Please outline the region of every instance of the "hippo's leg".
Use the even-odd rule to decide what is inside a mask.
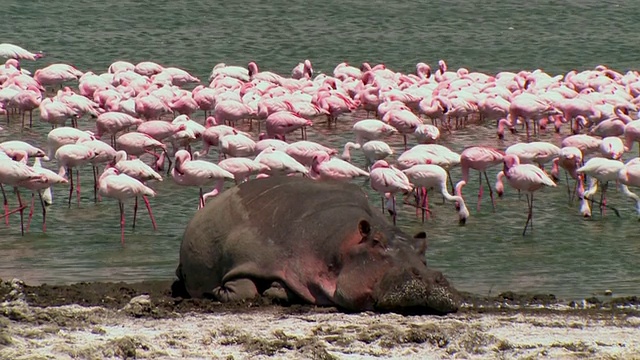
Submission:
[[[263,296],[268,298],[275,302],[282,304],[300,304],[305,302],[297,295],[293,292],[287,287],[281,283],[276,281],[271,284],[271,286],[262,293]]]
[[[213,289],[211,293],[205,294],[206,297],[210,297],[221,302],[230,302],[248,299],[252,299],[258,296],[259,294],[257,287],[253,280],[246,278],[240,278],[235,280],[227,281],[222,285]]]

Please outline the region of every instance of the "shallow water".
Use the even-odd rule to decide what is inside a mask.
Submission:
[[[254,59],[262,69],[287,74],[300,60],[310,58],[316,72],[331,72],[337,63],[383,62],[394,70],[410,72],[420,60],[435,66],[439,59],[446,59],[451,70],[460,67],[491,73],[540,68],[554,75],[604,64],[621,72],[636,68],[638,56],[635,21],[627,15],[639,13],[640,3],[629,1],[580,1],[563,5],[550,1],[527,4],[513,1],[449,1],[433,2],[333,1],[313,3],[298,1],[271,1],[267,3],[254,1],[213,5],[209,2],[121,1],[117,5],[94,1],[52,2],[0,1],[0,6],[12,21],[0,23],[1,42],[15,43],[33,51],[42,50],[47,56],[35,63],[24,61],[23,66],[31,70],[57,62],[71,63],[83,71],[103,72],[114,60],[149,61],[181,67],[206,80],[212,67],[219,62],[242,65]],[[464,190],[471,215],[465,227],[459,227],[453,204],[442,205],[439,195],[431,198],[434,217],[422,225],[409,206],[400,206],[399,226],[411,233],[426,229],[430,239],[428,255],[429,265],[440,269],[462,290],[484,293],[508,290],[552,293],[566,297],[581,297],[610,288],[617,295],[638,294],[640,280],[638,222],[631,202],[612,190],[608,202],[620,210],[621,219],[609,211],[604,218],[594,211],[594,218],[586,221],[579,216],[577,204],[569,205],[564,180],[555,188],[536,192],[533,232],[525,237],[520,236],[526,217],[526,201],[509,188],[493,214],[488,197],[484,198],[480,212],[476,212],[477,176],[472,171],[471,182]],[[20,237],[19,215],[12,215],[9,229],[0,223],[0,277],[20,277],[31,283],[68,283],[77,281],[163,279],[173,276],[182,232],[197,206],[197,189],[179,187],[169,179],[153,185],[159,195],[151,201],[159,228],[154,233],[144,210],[139,213],[136,231],[131,231],[132,204],[127,205],[126,247],[120,246],[117,203],[109,199],[94,205],[89,168],[81,173],[83,193],[80,208],[73,199],[71,209],[66,206],[67,187],[58,186],[47,214],[48,232],[43,234],[38,206],[28,235]],[[457,152],[469,145],[487,145],[503,148],[518,140],[508,134],[505,141],[496,140],[494,123],[461,129],[441,142]],[[328,130],[322,121],[309,131],[309,139],[339,147],[352,139],[348,131],[354,122],[366,116],[360,112],[341,118],[337,129]],[[43,146],[49,127],[37,121],[33,129],[21,131],[15,120],[0,133],[0,141],[21,138]],[[561,137],[548,132],[541,139],[559,144]],[[396,151],[402,151],[401,138],[392,139]],[[90,120],[81,120],[81,129],[94,127]],[[362,155],[354,150],[354,161],[362,165]],[[377,193],[369,192],[374,205],[380,204]],[[488,171],[493,183],[498,168]],[[457,169],[451,173],[455,181],[461,178]],[[53,161],[44,166],[57,168]],[[195,116],[202,122],[203,113]]]

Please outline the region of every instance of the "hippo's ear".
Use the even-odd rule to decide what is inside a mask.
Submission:
[[[425,256],[428,245],[427,237],[426,233],[423,231],[414,235],[414,242],[413,247],[419,255],[423,257]]]
[[[361,220],[358,225],[358,228],[362,237],[365,238],[366,238],[370,235],[371,231],[371,227],[370,223],[366,220]]]

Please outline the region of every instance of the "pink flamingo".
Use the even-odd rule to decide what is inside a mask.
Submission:
[[[233,174],[236,184],[239,184],[248,181],[250,176],[261,172],[268,172],[270,169],[265,165],[254,160],[246,158],[240,157],[233,157],[222,160],[218,164],[219,167]]]
[[[382,210],[384,214],[385,206],[384,202],[385,194],[389,193],[391,202],[392,203],[390,211],[393,218],[394,226],[396,223],[396,205],[395,194],[400,191],[407,193],[413,190],[413,188],[407,176],[403,172],[396,168],[391,166],[384,160],[378,160],[373,165],[369,173],[371,188],[381,194],[382,198]]]
[[[9,102],[10,106],[18,109],[22,114],[22,125],[24,128],[25,116],[26,112],[29,111],[29,127],[32,128],[32,113],[34,109],[38,108],[42,100],[42,95],[38,88],[31,86],[26,89],[19,91]]]
[[[111,145],[115,147],[116,139],[116,134],[121,131],[125,130],[132,126],[136,126],[142,124],[143,120],[139,119],[127,114],[119,112],[106,112],[99,115],[96,121],[96,133],[93,135],[99,140],[103,135],[108,134],[111,136]]]
[[[42,179],[31,179],[21,182],[20,186],[28,189],[32,191],[32,196],[26,229],[28,233],[34,210],[35,204],[35,196],[34,192],[38,193],[42,210],[42,214],[43,218],[42,223],[42,228],[43,232],[46,232],[46,212],[47,202],[44,195],[42,194],[42,190],[48,190],[50,193],[50,188],[55,184],[67,183],[68,181],[54,172],[48,169],[42,167],[40,157],[36,157],[35,162],[32,168],[35,172],[47,179],[46,181],[42,181]]]
[[[53,158],[58,148],[64,145],[69,144],[73,144],[77,143],[81,139],[86,140],[86,141],[95,139],[93,136],[93,132],[89,131],[84,131],[71,127],[63,127],[65,126],[53,129],[48,133],[47,138],[47,158]]]
[[[312,167],[314,157],[319,154],[316,152],[324,152],[330,156],[335,154],[338,152],[336,150],[325,146],[315,142],[303,140],[304,141],[298,141],[287,145],[284,150],[287,154],[294,158],[297,161],[305,166]]]
[[[249,137],[243,134],[239,134],[235,130],[234,133],[229,135],[222,136],[219,140],[219,152],[220,156],[225,157],[228,155],[232,157],[247,157],[251,156],[255,153],[255,149],[256,143]]]
[[[97,195],[98,193],[98,177],[99,172],[98,165],[103,164],[110,162],[114,159],[116,152],[114,148],[108,144],[100,140],[87,138],[81,138],[77,140],[76,144],[80,144],[90,149],[94,152],[95,157],[90,160],[90,162],[92,165],[92,169],[94,185],[94,202],[98,201]]]
[[[64,125],[67,119],[77,117],[78,115],[77,111],[64,102],[58,100],[54,100],[50,98],[45,98],[47,99],[42,100],[39,106],[40,113],[40,117],[43,121],[51,124],[53,129],[54,128],[59,125],[65,126]]]
[[[555,158],[559,156],[560,148],[553,144],[546,142],[532,142],[530,143],[519,143],[509,146],[505,151],[505,155],[516,155],[522,164],[527,164],[534,163],[538,164],[541,169],[543,169],[545,164],[551,161]]]
[[[211,81],[215,78],[219,76],[224,76],[229,77],[240,80],[244,82],[250,81],[248,70],[246,67],[238,66],[229,66],[224,63],[217,63],[213,68],[209,77],[209,81]]]
[[[436,126],[428,124],[423,124],[416,127],[416,128],[413,134],[416,138],[417,142],[421,144],[430,144],[434,143],[439,139],[440,135],[440,131]]]
[[[620,188],[623,193],[630,198],[635,201],[636,211],[640,217],[640,197],[636,194],[631,192],[628,188],[628,186],[640,187],[640,158],[634,158],[626,163],[622,169],[618,173],[618,181],[620,184]]]
[[[456,191],[457,195],[451,195],[447,189],[447,171],[438,165],[426,164],[423,165],[417,165],[402,171],[408,178],[411,184],[416,188],[421,188],[428,189],[434,187],[439,190],[446,200],[456,202],[456,206],[458,210],[459,220],[460,225],[464,225],[469,216],[469,212],[467,208],[464,200],[460,192],[462,185],[459,183],[456,187]],[[417,207],[422,208],[422,221],[424,222],[425,209],[428,211],[428,198],[425,196],[418,200]]]
[[[120,173],[116,168],[107,168],[100,177],[99,182],[99,191],[102,196],[113,198],[118,200],[120,213],[121,243],[124,247],[124,228],[125,224],[124,209],[124,202],[128,199],[139,196],[155,196],[156,192],[139,181],[125,174]]]
[[[70,107],[76,112],[78,117],[80,117],[86,114],[90,114],[91,116],[96,117],[101,113],[105,111],[100,108],[98,104],[86,97],[75,93],[69,89],[69,91],[63,92],[59,91],[56,97],[60,101],[66,104]]]
[[[333,157],[325,152],[320,151],[315,154],[309,174],[310,178],[317,180],[330,180],[347,181],[362,176],[368,177],[369,173],[343,160]]]
[[[361,145],[368,141],[373,140],[378,140],[384,137],[387,137],[398,133],[398,130],[392,126],[380,120],[376,119],[366,119],[356,122],[353,126],[353,131],[356,137],[355,142]]]
[[[0,57],[12,59],[25,59],[34,61],[45,56],[41,53],[34,53],[30,52],[19,46],[7,43],[2,43],[0,46]]]
[[[255,153],[257,155],[263,151],[268,148],[272,148],[275,150],[286,152],[287,147],[288,148],[289,144],[284,141],[280,139],[272,139],[266,138],[266,134],[259,134],[259,140],[256,144]]]
[[[201,160],[192,160],[191,154],[185,150],[179,150],[175,155],[175,165],[171,172],[172,177],[177,184],[185,186],[196,186],[200,188],[200,198],[198,209],[204,207],[206,198],[203,193],[202,187],[210,185],[220,179],[234,179],[234,175],[215,164]]]
[[[130,62],[126,61],[118,60],[111,64],[108,68],[108,73],[114,74],[116,73],[128,71],[134,71],[135,69],[135,65]]]
[[[130,156],[140,157],[144,154],[150,154],[156,158],[156,165],[158,169],[162,169],[165,157],[169,162],[169,168],[172,162],[167,153],[166,145],[148,135],[135,131],[133,131],[119,136],[116,140],[116,149],[125,151]],[[160,148],[162,152],[162,155],[156,154],[154,150]]]
[[[144,61],[135,65],[134,70],[137,73],[144,76],[149,76],[149,77],[159,73],[163,71],[164,69],[162,66],[156,63],[148,61]]]
[[[480,206],[483,193],[482,179],[482,175],[484,175],[489,191],[494,212],[495,210],[495,200],[493,195],[493,191],[486,172],[488,168],[502,163],[505,153],[494,148],[481,146],[473,146],[465,149],[460,155],[460,163],[462,170],[462,180],[456,184],[456,189],[458,189],[461,195],[462,188],[469,182],[469,170],[472,169],[479,171],[479,189],[478,196],[477,211],[480,211]]]
[[[584,174],[588,176],[590,181],[589,188],[584,193],[583,198],[592,201],[591,196],[597,192],[599,182],[602,186],[600,206],[601,215],[604,213],[604,208],[607,206],[606,193],[609,181],[617,181],[620,170],[623,169],[624,165],[621,161],[605,158],[591,158],[581,167],[576,170],[578,174]],[[590,216],[591,212],[587,205],[585,216]]]
[[[274,147],[268,147],[258,154],[255,159],[256,162],[266,165],[269,169],[268,171],[260,173],[271,176],[276,175],[290,175],[300,173],[307,176],[309,172],[306,167],[287,154],[285,151],[278,150]]]
[[[18,188],[22,183],[29,181],[38,181],[43,183],[47,183],[47,178],[35,171],[25,163],[20,161],[15,161],[8,156],[0,156],[0,189],[2,192],[4,200],[5,224],[9,226],[8,217],[11,213],[20,211],[21,225],[22,236],[24,233],[23,212],[26,207],[22,202]],[[14,187],[18,198],[19,205],[18,209],[10,212],[6,195],[3,184]],[[26,159],[27,155],[25,151],[15,153],[17,159]]]
[[[220,123],[228,123],[232,124],[240,120],[248,119],[256,113],[248,106],[241,102],[233,100],[224,100],[216,104],[214,111],[214,116],[216,120]]]
[[[527,134],[527,140],[530,136],[529,127],[529,120],[532,120],[534,124],[534,132],[536,131],[538,122],[542,118],[547,116],[556,114],[559,112],[552,105],[546,102],[537,95],[529,93],[521,93],[521,94],[514,96],[511,101],[508,118],[510,122],[511,127],[515,127],[518,118],[522,117],[525,123]]]
[[[397,129],[399,133],[403,135],[405,150],[407,149],[407,135],[414,133],[417,128],[424,123],[416,115],[409,110],[405,109],[393,109],[386,113],[382,120]]]
[[[303,61],[305,62],[300,63],[295,67],[293,68],[291,77],[294,79],[309,79],[313,77],[313,69],[310,60],[307,59]]]
[[[551,172],[552,178],[556,182],[559,178],[559,168],[564,168],[567,185],[567,190],[570,200],[572,200],[572,195],[569,186],[569,182],[568,175],[576,181],[576,188],[579,182],[577,170],[583,163],[583,155],[581,150],[576,147],[562,147],[558,158],[553,159],[553,164]]]
[[[583,157],[594,153],[599,152],[602,140],[592,136],[584,134],[577,134],[566,137],[562,140],[561,145],[563,147],[575,147],[581,150]]]
[[[161,120],[150,120],[142,123],[137,126],[136,131],[150,136],[154,139],[160,142],[181,131],[186,130],[187,125],[183,123],[179,124],[173,124],[169,122]]]
[[[36,70],[33,76],[35,80],[44,86],[50,85],[54,86],[69,81],[74,81],[84,74],[74,67],[70,65],[66,64],[52,64],[44,68]]]
[[[127,160],[127,153],[122,150],[116,152],[111,165],[117,169],[119,173],[125,174],[137,180],[146,185],[146,182],[150,180],[163,181],[162,176],[155,171],[148,165],[138,159]],[[148,211],[154,230],[157,230],[156,222],[152,213],[148,198],[143,194],[143,200]],[[134,210],[133,227],[134,229],[135,227],[136,218],[138,206],[138,195],[135,198]]]
[[[280,84],[282,80],[282,76],[268,71],[260,72],[256,63],[252,61],[248,63],[248,75],[251,80],[259,80],[269,82],[276,84]]]
[[[504,155],[504,169],[498,175],[498,180],[496,184],[496,191],[500,197],[504,191],[504,186],[502,182],[502,177],[506,178],[510,186],[520,191],[527,191],[528,215],[523,232],[523,237],[530,223],[533,230],[533,193],[544,186],[557,187],[553,181],[543,170],[536,166],[531,164],[520,164],[520,159],[515,155]]]
[[[600,148],[600,153],[605,157],[616,160],[620,160],[625,151],[624,145],[622,141],[619,137],[611,136],[613,137],[607,137],[603,139]]]
[[[182,91],[178,96],[173,99],[169,106],[173,111],[183,115],[191,116],[199,107],[199,105],[194,98],[192,93],[188,91]]]
[[[3,152],[10,157],[14,158],[19,155],[23,152],[26,153],[27,157],[44,157],[46,156],[45,152],[41,149],[34,146],[26,142],[19,140],[11,140],[0,143],[0,152]]]
[[[217,91],[214,89],[206,87],[200,85],[192,90],[193,98],[199,108],[205,112],[205,117],[215,109]]]
[[[624,136],[626,151],[630,151],[633,146],[633,142],[640,142],[640,120],[635,120],[628,123],[625,127],[624,132]],[[639,148],[639,155],[640,153],[640,146]]]
[[[277,134],[282,136],[301,128],[303,140],[306,140],[305,126],[313,126],[313,122],[288,111],[278,111],[268,116],[266,120],[266,129],[269,137],[273,137]]]
[[[394,153],[393,149],[388,144],[383,141],[377,140],[371,140],[362,145],[351,142],[346,142],[341,158],[344,160],[350,162],[351,158],[350,149],[361,149],[365,157],[365,166],[368,170],[372,164],[379,160],[383,160]]]
[[[68,203],[70,208],[71,198],[73,191],[73,176],[72,169],[76,167],[76,175],[77,189],[76,187],[78,207],[80,204],[80,191],[81,193],[79,173],[77,168],[91,161],[95,157],[95,153],[89,148],[80,144],[66,144],[57,149],[55,153],[55,157],[60,166],[58,174],[63,177],[68,171],[70,183]]]
[[[194,153],[194,155],[199,157],[206,156],[209,152],[211,146],[219,147],[219,139],[225,136],[234,134],[235,133],[244,135],[250,138],[250,134],[245,132],[239,131],[234,128],[230,126],[218,124],[217,120],[211,116],[206,119],[205,123],[206,127],[202,134],[203,144],[203,148],[201,152]]]
[[[160,98],[147,92],[139,93],[135,100],[135,109],[136,113],[140,115],[140,117],[144,118],[148,120],[154,119],[158,119],[164,114],[168,114],[172,113],[172,110],[166,102]]]

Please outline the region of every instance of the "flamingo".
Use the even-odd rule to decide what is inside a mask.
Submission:
[[[638,216],[640,216],[640,197],[636,194],[632,192],[628,189],[628,186],[640,187],[640,158],[634,158],[627,162],[622,169],[619,170],[618,175],[618,181],[620,185],[620,188],[623,193],[630,198],[635,201],[636,209]]]
[[[87,138],[81,138],[77,140],[76,144],[80,144],[90,149],[95,153],[95,157],[89,161],[92,165],[92,169],[94,184],[94,202],[97,202],[98,184],[98,177],[99,172],[98,165],[106,163],[112,161],[116,155],[116,151],[113,147],[106,143],[100,140]],[[50,196],[50,190],[47,194]]]
[[[130,156],[134,156],[139,157],[146,153],[156,157],[156,165],[158,169],[161,169],[165,158],[169,161],[169,168],[172,162],[167,153],[166,145],[148,135],[135,131],[134,131],[120,135],[116,140],[116,149],[125,151]],[[154,151],[157,147],[163,151],[161,156],[157,155]]]
[[[344,150],[341,156],[343,160],[351,162],[351,158],[350,149],[361,149],[366,158],[365,167],[369,170],[372,164],[379,160],[383,160],[394,153],[393,149],[389,145],[383,141],[377,140],[371,140],[361,145],[357,143],[347,142],[344,147]]]
[[[600,153],[605,157],[615,160],[620,160],[625,151],[625,148],[623,142],[619,137],[611,136],[612,137],[607,137],[603,139],[600,145]]]
[[[559,157],[554,159],[551,174],[555,182],[559,179],[559,166],[565,170],[565,174],[567,185],[567,190],[570,200],[572,199],[571,191],[569,187],[568,175],[576,181],[576,187],[579,183],[579,177],[577,170],[583,163],[583,156],[582,152],[579,148],[570,146],[568,147],[563,147],[560,152]]]
[[[76,128],[63,126],[51,130],[47,136],[47,158],[53,158],[57,150],[62,146],[68,144],[74,144],[81,140],[87,141],[95,139],[92,131],[83,131]]]
[[[22,202],[19,191],[17,187],[22,183],[28,181],[36,181],[46,183],[48,179],[35,171],[25,163],[28,155],[23,151],[16,154],[16,158],[25,160],[24,162],[14,160],[7,156],[0,156],[0,189],[2,192],[4,200],[5,220],[5,224],[9,226],[8,218],[9,214],[16,211],[20,211],[21,223],[21,231],[23,236],[24,234],[23,212],[26,207]],[[11,212],[9,210],[6,194],[2,184],[8,185],[14,187],[19,201],[19,208]]]
[[[428,144],[435,143],[439,139],[440,135],[440,131],[436,126],[428,124],[423,124],[415,128],[414,135],[416,138],[418,143],[423,144]]]
[[[590,177],[589,189],[584,192],[583,198],[590,200],[590,197],[597,192],[599,182],[602,186],[602,189],[600,205],[601,214],[603,214],[607,203],[606,196],[606,191],[609,181],[616,181],[618,178],[618,174],[625,164],[620,161],[606,158],[591,158],[581,167],[576,170],[578,174],[584,174]],[[592,212],[588,209],[584,216],[590,216]]]
[[[222,160],[218,164],[219,167],[233,174],[236,184],[239,184],[248,181],[250,176],[253,174],[270,171],[269,167],[252,159],[240,157],[233,157]]]
[[[155,171],[148,165],[138,159],[127,160],[127,153],[122,150],[116,152],[113,158],[113,163],[110,165],[117,169],[119,173],[125,174],[137,180],[146,185],[146,182],[150,180],[163,181],[162,176]],[[143,200],[148,211],[154,230],[157,230],[156,222],[152,213],[148,198],[143,195]],[[135,226],[138,204],[138,200],[136,195],[134,207],[133,228],[135,228]]]
[[[560,148],[553,144],[546,142],[532,142],[528,143],[519,143],[509,146],[505,151],[505,155],[513,155],[517,156],[521,164],[529,164],[534,163],[538,164],[541,169],[544,169],[544,164],[548,163],[558,156],[560,152]]]
[[[562,140],[561,145],[563,147],[575,147],[581,150],[583,157],[594,153],[599,152],[602,140],[592,136],[584,134],[577,134],[566,137]]]
[[[460,163],[462,171],[462,180],[457,183],[455,187],[462,197],[461,190],[469,182],[469,170],[472,169],[479,171],[479,189],[478,196],[477,211],[480,211],[481,198],[483,194],[482,175],[484,175],[490,193],[490,197],[492,202],[493,210],[495,213],[495,200],[493,195],[493,191],[486,172],[487,168],[497,165],[503,162],[504,152],[501,151],[494,148],[481,146],[474,146],[464,149],[460,155]]]
[[[52,64],[44,68],[36,70],[33,76],[34,79],[44,86],[51,85],[57,85],[69,81],[74,81],[84,74],[74,67],[70,65],[66,64]]]
[[[354,124],[352,129],[356,137],[355,142],[361,145],[365,142],[372,140],[376,140],[396,134],[398,130],[392,126],[380,120],[376,119],[366,119],[358,121]]]
[[[28,233],[35,206],[34,202],[35,196],[34,192],[38,193],[40,202],[42,209],[42,214],[43,218],[42,223],[42,228],[43,232],[46,232],[46,210],[47,204],[45,197],[42,193],[42,190],[48,190],[50,193],[50,189],[53,185],[66,183],[69,181],[49,169],[42,167],[40,157],[36,157],[32,169],[37,173],[38,173],[48,180],[42,182],[42,179],[31,179],[21,182],[20,186],[28,189],[32,191],[32,196],[26,229]]]
[[[387,123],[397,129],[399,133],[403,135],[405,150],[407,149],[407,135],[415,132],[417,128],[423,124],[422,120],[413,113],[408,109],[392,109],[383,116],[382,121]]]
[[[135,65],[134,70],[137,73],[144,76],[152,76],[161,72],[165,69],[160,65],[156,63],[148,61],[144,61]]]
[[[373,165],[369,173],[371,188],[381,194],[382,198],[382,210],[384,213],[385,206],[384,202],[385,194],[389,193],[391,202],[392,203],[390,211],[392,216],[394,225],[396,224],[396,206],[395,193],[403,191],[402,192],[408,193],[414,189],[407,176],[400,170],[391,166],[384,160],[378,160]]]
[[[456,188],[457,195],[451,195],[447,189],[447,171],[438,165],[426,164],[423,165],[417,165],[403,171],[407,176],[411,184],[416,188],[421,187],[427,189],[434,187],[438,189],[445,199],[451,201],[455,201],[457,205],[460,225],[464,225],[469,216],[469,212],[467,208],[464,200],[460,193],[461,184],[459,183]],[[423,209],[423,215],[422,220],[424,223],[424,209],[428,209],[428,200],[425,195],[422,199],[422,203],[418,202],[417,206]]]
[[[624,134],[625,143],[626,151],[630,151],[633,146],[633,142],[640,142],[640,120],[635,120],[630,122],[625,125]],[[640,146],[639,148],[639,155],[640,153]]]
[[[306,140],[305,126],[313,126],[313,122],[289,111],[279,111],[269,115],[266,120],[266,130],[269,137],[273,137],[276,135],[282,135],[284,140],[284,135],[301,128],[303,140]]]
[[[10,157],[14,158],[23,152],[26,153],[27,157],[46,157],[44,150],[36,147],[26,142],[19,140],[10,140],[0,143],[0,151],[3,152]]]
[[[306,167],[282,150],[278,150],[274,147],[267,147],[255,157],[255,161],[265,165],[269,168],[269,170],[261,173],[271,176],[276,175],[287,175],[300,173],[306,176],[309,172]]]
[[[290,76],[294,79],[309,79],[314,76],[313,75],[313,69],[310,60],[307,59],[303,61],[305,62],[299,63],[292,71],[292,75]]]
[[[508,154],[503,157],[504,169],[498,175],[498,180],[496,184],[496,190],[500,197],[504,191],[502,181],[502,177],[506,178],[510,186],[518,190],[527,192],[528,214],[527,220],[522,233],[524,237],[527,229],[530,223],[533,230],[533,196],[534,192],[540,189],[544,186],[557,187],[553,181],[543,170],[536,166],[531,164],[521,164],[518,156],[512,154]]]
[[[117,169],[111,167],[106,169],[100,177],[99,182],[99,191],[102,196],[117,199],[119,204],[120,213],[121,243],[124,247],[124,228],[125,224],[124,211],[124,202],[128,199],[139,196],[155,196],[156,192],[139,181],[125,174],[120,173]]]
[[[336,154],[338,152],[336,150],[312,141],[302,140],[287,145],[283,150],[283,151],[289,155],[297,161],[305,166],[311,167],[313,162],[314,157],[316,156],[318,151],[323,152],[331,156]]]
[[[94,136],[99,139],[105,134],[109,134],[111,137],[111,145],[115,147],[116,139],[116,134],[121,131],[127,129],[132,126],[136,126],[142,124],[143,120],[134,117],[125,113],[117,112],[106,112],[99,115],[96,121],[96,127],[97,129]]]
[[[175,165],[171,172],[172,178],[177,184],[185,186],[196,186],[200,188],[199,204],[198,209],[204,207],[206,198],[203,193],[202,187],[210,185],[218,180],[227,178],[233,180],[235,175],[221,168],[217,165],[203,160],[192,160],[191,154],[185,150],[178,150],[175,155]]]
[[[222,157],[226,157],[226,155],[233,157],[248,157],[254,155],[256,143],[249,137],[234,130],[233,134],[225,135],[219,139],[219,155]]]
[[[325,152],[320,151],[314,156],[313,161],[309,175],[313,180],[329,180],[327,179],[342,181],[347,181],[357,177],[364,176],[368,177],[369,173],[343,160],[331,156]]]
[[[0,46],[0,57],[11,59],[25,59],[34,61],[45,56],[41,53],[34,53],[30,52],[19,46],[7,43],[2,43]]]
[[[80,183],[79,172],[77,168],[84,164],[88,163],[95,157],[95,153],[89,148],[81,144],[66,144],[57,149],[55,153],[55,157],[60,166],[58,174],[64,177],[67,172],[69,173],[69,180],[70,186],[69,191],[68,206],[70,207],[73,190],[73,176],[72,169],[76,167],[76,175],[77,189],[76,187],[78,207],[80,204]]]

